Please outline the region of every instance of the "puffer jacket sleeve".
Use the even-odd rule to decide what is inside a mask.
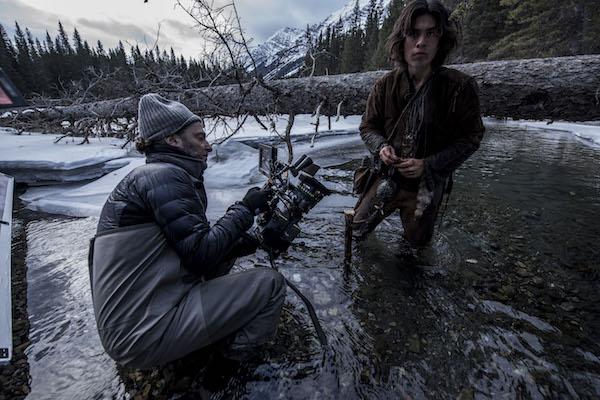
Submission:
[[[361,137],[369,151],[373,154],[378,154],[380,150],[386,143],[385,130],[385,118],[384,114],[385,108],[385,77],[376,82],[367,100],[366,109],[362,117],[359,129]]]
[[[176,252],[181,258],[185,268],[198,275],[205,275],[210,274],[223,258],[229,252],[240,237],[242,233],[251,227],[253,222],[253,215],[247,207],[240,203],[236,203],[229,208],[224,216],[211,227],[205,215],[206,210],[205,197],[201,196],[199,190],[204,191],[203,187],[197,188],[193,179],[184,170],[176,167],[162,169],[147,179],[151,179],[140,187],[144,192],[139,194],[144,197],[147,204],[153,212],[155,220]]]
[[[446,175],[451,173],[456,169],[469,157],[478,149],[485,130],[481,119],[480,108],[477,84],[472,77],[463,84],[462,88],[457,91],[451,105],[452,111],[457,117],[457,123],[453,132],[448,132],[452,137],[452,144],[443,150],[430,156],[425,159],[425,165],[430,171],[439,175]]]

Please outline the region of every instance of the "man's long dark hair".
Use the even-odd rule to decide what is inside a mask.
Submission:
[[[436,22],[436,27],[440,36],[439,47],[435,57],[432,62],[432,67],[436,68],[444,64],[449,54],[458,45],[458,27],[457,23],[449,18],[449,12],[439,0],[414,0],[404,7],[399,17],[395,22],[392,33],[388,37],[386,43],[386,47],[390,55],[392,62],[397,65],[406,66],[406,61],[404,58],[404,41],[413,28],[416,20],[420,16],[428,14],[432,16]]]

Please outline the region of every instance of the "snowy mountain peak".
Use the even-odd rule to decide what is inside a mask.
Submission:
[[[351,21],[356,3],[356,0],[350,0],[344,7],[334,12],[321,23],[324,27],[330,26],[336,24],[341,20],[345,28],[348,28],[348,23]],[[361,17],[361,23],[364,25],[368,12],[369,7],[371,0],[358,0],[358,6],[360,11]],[[377,1],[375,6],[380,6],[384,9],[392,0],[384,0],[382,1]]]
[[[303,64],[307,49],[306,30],[288,27],[279,30],[263,43],[257,46],[252,52],[254,58],[256,62],[258,72],[263,74],[266,79],[274,79],[292,76],[298,73]],[[357,0],[349,0],[345,6],[329,15],[326,19],[309,27],[312,37],[316,38],[328,28],[335,26],[345,32],[350,28]],[[371,0],[358,0],[361,24],[365,24],[371,2]],[[378,0],[375,5],[382,10],[386,10],[391,0]],[[341,22],[341,27],[337,25]]]

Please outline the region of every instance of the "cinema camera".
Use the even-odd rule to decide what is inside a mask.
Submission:
[[[312,209],[324,196],[331,194],[331,191],[313,177],[320,168],[310,157],[303,155],[292,164],[286,164],[277,160],[277,148],[270,145],[260,144],[259,149],[259,171],[268,178],[267,186],[272,189],[274,193],[269,205],[269,210],[257,217],[257,225],[254,232],[261,248],[273,255],[277,255],[286,251],[292,242],[300,232],[298,224],[306,213]],[[298,179],[296,183],[292,182],[291,176]]]

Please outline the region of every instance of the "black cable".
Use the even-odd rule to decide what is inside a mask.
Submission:
[[[288,280],[284,278],[286,283],[300,298],[304,303],[307,309],[312,322],[315,328],[319,342],[323,348],[328,348],[328,343],[326,335],[319,321],[313,306],[309,299],[301,293],[301,291],[293,284]],[[269,253],[269,260],[273,269],[277,270],[275,265],[273,253]]]

